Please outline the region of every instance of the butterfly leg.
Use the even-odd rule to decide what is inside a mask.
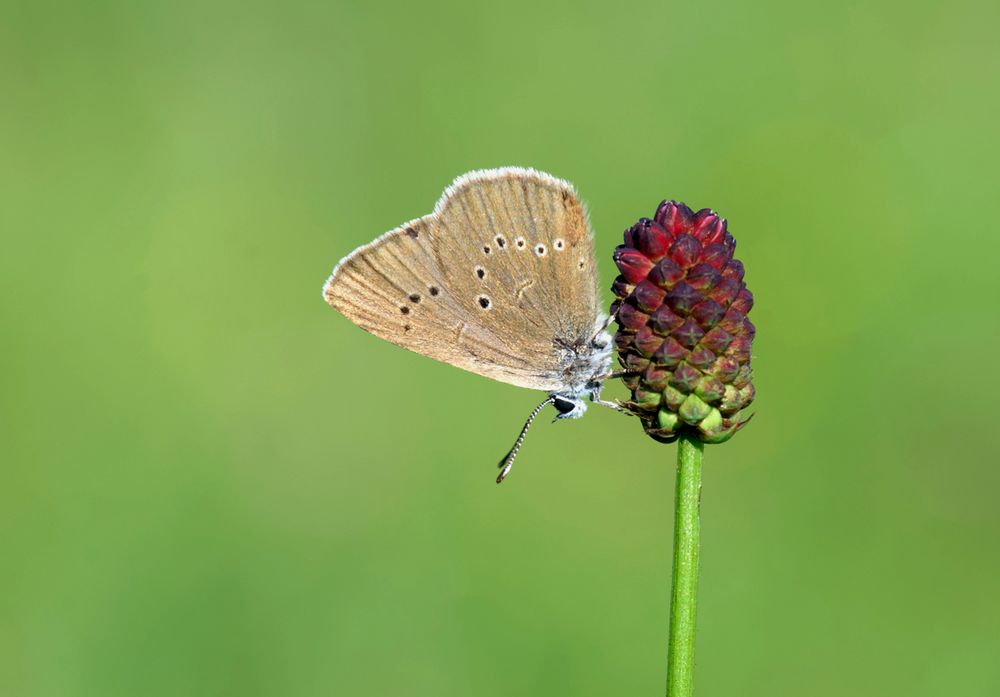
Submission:
[[[597,381],[602,382],[612,379],[633,376],[641,374],[637,371],[626,370],[624,371],[619,371],[606,374],[593,378]]]
[[[615,411],[622,411],[622,407],[616,402],[607,401],[600,398],[601,391],[603,386],[600,382],[601,378],[598,378],[599,382],[591,389],[590,399],[592,403],[609,408]]]

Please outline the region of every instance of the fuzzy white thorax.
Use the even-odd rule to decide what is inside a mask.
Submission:
[[[565,411],[561,410],[557,418],[581,418],[587,409],[587,404],[582,398],[589,397],[591,401],[600,402],[600,393],[602,385],[602,377],[610,373],[612,348],[612,338],[607,331],[608,317],[602,314],[597,317],[594,327],[595,332],[584,352],[574,353],[569,357],[570,363],[566,372],[568,378],[565,389],[554,391],[551,396],[572,404],[572,409]]]

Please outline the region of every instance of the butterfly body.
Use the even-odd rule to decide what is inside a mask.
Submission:
[[[601,308],[592,236],[583,205],[570,183],[540,172],[519,167],[468,172],[446,189],[432,213],[399,226],[348,255],[335,268],[322,291],[328,303],[366,331],[408,349],[494,380],[547,392],[562,418],[578,418],[586,410],[585,397],[598,401],[602,380],[610,371],[612,343]]]

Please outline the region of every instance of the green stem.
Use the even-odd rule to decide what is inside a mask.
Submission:
[[[703,447],[701,442],[685,436],[679,439],[674,524],[672,588],[670,615],[667,690],[667,697],[690,697],[693,692],[695,634],[700,525],[699,518]]]

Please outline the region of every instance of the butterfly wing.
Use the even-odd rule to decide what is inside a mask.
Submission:
[[[341,260],[323,289],[328,303],[365,330],[412,351],[506,383],[548,391],[564,390],[573,349],[587,346],[595,332],[600,310],[592,237],[583,207],[571,184],[534,170],[508,168],[473,172],[458,178],[444,193],[432,214],[398,227]]]

